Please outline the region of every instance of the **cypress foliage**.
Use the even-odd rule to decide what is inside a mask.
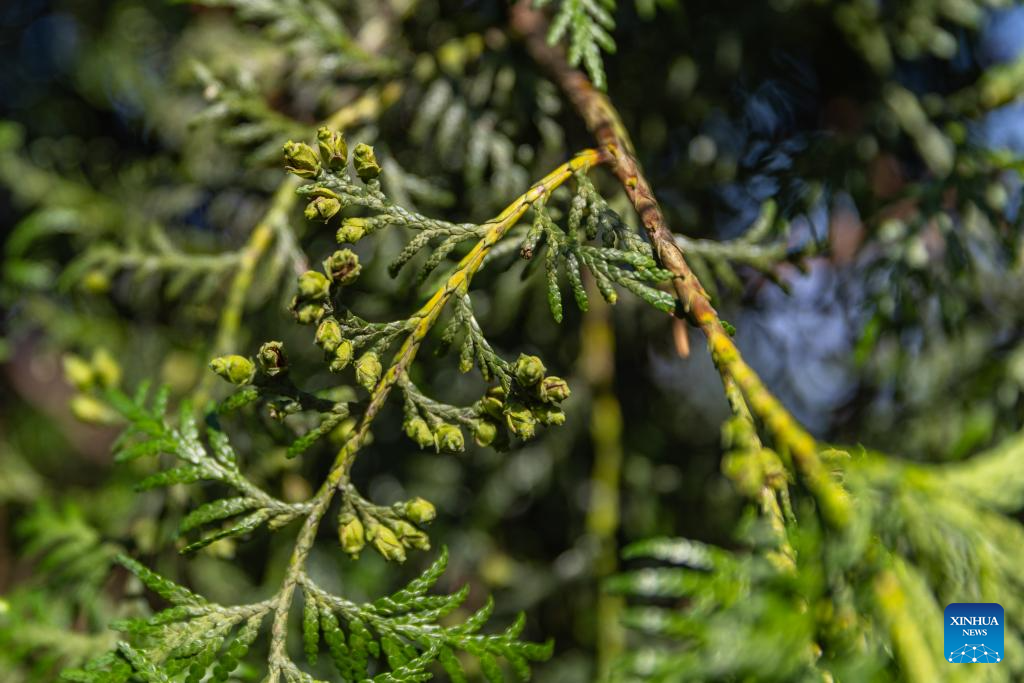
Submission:
[[[719,3],[594,0],[482,3],[470,13],[442,1],[204,0],[158,9],[127,0],[94,22],[71,79],[83,102],[107,102],[128,120],[118,151],[0,123],[0,178],[21,213],[5,244],[2,299],[16,309],[2,354],[40,337],[61,364],[73,415],[112,436],[113,468],[73,476],[37,466],[65,446],[28,422],[0,473],[0,501],[18,507],[19,557],[40,572],[0,601],[0,662],[15,679],[97,682],[530,680],[675,681],[1013,681],[1023,677],[1024,451],[1021,430],[1020,159],[991,132],[1024,90],[1021,56],[998,55],[984,34],[1014,17],[981,0],[770,2],[740,9]],[[802,425],[793,394],[749,349],[765,348],[750,314],[771,293],[827,268],[854,291],[846,366],[859,390],[822,430]],[[984,670],[946,666],[942,609],[951,602],[1000,602],[1006,610],[1005,660]],[[673,368],[703,362],[716,381],[682,388]],[[825,325],[797,346],[797,367],[824,348]],[[543,606],[563,593],[579,612],[553,619]],[[572,641],[561,651],[553,636],[580,640],[594,656],[575,664]],[[497,601],[468,588],[479,579],[497,589]],[[510,555],[541,554],[532,573]],[[646,354],[652,372],[632,372]]]

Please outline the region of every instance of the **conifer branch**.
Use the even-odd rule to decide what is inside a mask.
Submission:
[[[273,193],[266,211],[252,232],[246,244],[240,252],[239,263],[228,289],[225,302],[220,314],[211,355],[218,356],[228,352],[236,345],[247,296],[252,285],[257,265],[276,239],[285,239],[289,233],[288,215],[299,199],[296,193],[301,179],[288,173]],[[372,90],[352,103],[338,110],[327,119],[326,125],[333,128],[346,128],[360,121],[376,118],[400,97],[403,87],[400,81],[393,81],[378,89]],[[208,394],[211,375],[206,375],[200,394],[200,398]]]
[[[571,178],[576,171],[594,166],[602,161],[601,153],[587,149],[538,182],[497,216],[485,224],[487,231],[473,249],[464,256],[455,270],[429,300],[410,318],[413,328],[394,357],[391,365],[374,387],[367,407],[358,425],[336,456],[330,471],[317,493],[310,502],[310,510],[297,539],[282,587],[278,594],[274,611],[271,648],[271,675],[282,670],[282,662],[286,661],[285,647],[288,615],[294,590],[301,580],[306,560],[314,542],[319,525],[337,489],[345,487],[348,483],[349,472],[374,420],[385,402],[391,390],[407,372],[425,338],[450,300],[467,292],[471,280],[483,263],[490,249],[497,244],[535,202],[546,198],[558,187]]]
[[[635,155],[635,149],[617,111],[607,96],[593,86],[584,73],[569,66],[562,51],[545,42],[546,21],[543,15],[530,7],[528,2],[520,1],[512,7],[512,24],[525,42],[527,49],[536,61],[549,72],[575,107],[609,159],[609,167],[619,180],[640,218],[659,264],[672,274],[672,284],[683,316],[704,333],[719,372],[737,383],[755,414],[768,425],[780,445],[791,457],[802,481],[816,498],[826,519],[836,526],[844,526],[850,518],[850,502],[847,494],[820,461],[815,442],[766,389],[760,379],[743,360],[729,333],[712,305],[706,291],[689,267]]]
[[[420,395],[406,375],[424,340],[449,302],[459,300],[468,318],[468,287],[489,253],[531,207],[546,200],[563,183],[605,160],[599,151],[585,150],[544,177],[493,219],[467,232],[481,237],[432,296],[412,317],[399,323],[368,323],[351,315],[342,322],[324,316],[332,307],[330,290],[351,283],[359,274],[358,258],[350,251],[338,251],[323,263],[327,275],[312,270],[302,274],[293,307],[299,322],[319,322],[316,341],[333,355],[332,368],[344,347],[346,366],[355,342],[342,338],[343,333],[374,345],[356,364],[358,382],[372,391],[359,424],[351,431],[317,493],[306,503],[288,504],[267,495],[242,476],[226,435],[212,428],[208,431],[209,450],[201,442],[191,408],[183,404],[177,429],[164,419],[168,396],[165,389],[150,400],[145,386],[132,398],[110,390],[107,398],[130,422],[120,444],[119,461],[168,453],[184,463],[147,478],[141,488],[215,480],[239,490],[240,497],[218,500],[197,509],[183,521],[182,532],[242,514],[241,520],[186,547],[192,551],[224,537],[248,534],[266,522],[274,529],[299,516],[305,516],[279,589],[273,597],[258,604],[229,608],[215,605],[126,558],[121,561],[150,588],[178,606],[149,620],[124,623],[121,630],[153,641],[144,649],[122,642],[116,656],[103,656],[82,670],[67,674],[71,680],[96,681],[108,673],[126,678],[134,673],[150,680],[168,680],[192,656],[190,675],[202,676],[232,629],[246,619],[241,638],[246,650],[264,618],[272,613],[267,683],[313,680],[291,661],[287,652],[288,623],[296,588],[305,590],[304,633],[307,655],[314,661],[319,641],[318,622],[344,672],[365,672],[368,654],[385,654],[392,671],[379,681],[421,680],[425,667],[437,658],[453,677],[462,670],[451,651],[455,646],[476,656],[490,679],[502,677],[495,656],[503,656],[521,676],[529,675],[528,661],[548,657],[551,646],[518,642],[521,618],[501,636],[472,636],[490,615],[490,604],[439,639],[428,640],[423,626],[458,605],[427,600],[428,611],[415,617],[407,629],[373,618],[372,611],[353,612],[354,605],[318,590],[306,574],[306,563],[323,519],[338,489],[345,493],[338,528],[343,548],[355,556],[369,539],[386,559],[405,560],[405,546],[429,549],[428,537],[414,526],[434,519],[433,505],[419,498],[386,509],[368,502],[352,487],[348,473],[392,387],[404,384],[408,399],[434,411],[445,408]],[[265,394],[282,393],[319,410],[321,400],[304,394],[288,379],[288,360],[281,342],[266,342],[254,361],[238,355],[216,357],[210,368],[231,383],[245,387],[228,401],[234,409]],[[367,186],[361,191],[339,175],[324,178],[350,199],[360,198],[397,221],[426,228],[436,224],[386,203],[375,179],[380,170],[370,148],[364,145],[356,149],[354,164]],[[291,143],[285,147],[290,171],[301,177],[317,177],[325,165],[344,174],[348,164],[347,148],[341,135],[322,127],[319,156],[307,145]],[[547,377],[539,360],[520,357],[514,369],[517,383],[537,388],[540,402],[558,402],[569,394],[561,379]],[[414,602],[439,576],[445,561],[444,554],[432,569],[385,605]],[[337,195],[320,185],[313,186],[311,208],[337,213]],[[383,375],[376,355],[404,334],[405,338]],[[348,654],[343,654],[334,609],[346,615],[350,630]],[[402,639],[419,641],[426,648],[420,655],[402,643]],[[365,622],[371,622],[381,641],[375,641]],[[207,646],[197,637],[213,635]]]

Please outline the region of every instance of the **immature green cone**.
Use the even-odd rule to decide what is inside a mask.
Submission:
[[[348,249],[336,251],[323,261],[324,270],[332,281],[344,286],[352,284],[359,276],[361,268],[357,254]]]
[[[364,182],[375,178],[380,175],[381,169],[375,156],[373,147],[364,143],[359,143],[355,148],[353,154],[353,161],[357,174]]]
[[[404,562],[406,558],[405,549],[395,533],[389,528],[379,524],[376,528],[372,543],[375,549],[386,559],[390,561]]]
[[[376,353],[370,351],[360,356],[355,365],[357,382],[370,392],[374,389],[380,378],[382,371],[382,366]]]
[[[422,448],[426,447],[435,445],[434,436],[425,420],[419,417],[414,417],[405,421],[403,426],[405,434]]]
[[[568,385],[562,378],[554,376],[549,376],[541,380],[539,387],[539,396],[541,400],[547,403],[559,403],[567,399],[572,394]]]
[[[443,422],[438,428],[434,435],[436,447],[439,452],[452,453],[458,453],[464,451],[464,438],[462,432],[457,426]]]
[[[353,217],[345,219],[336,234],[336,239],[338,243],[355,243],[365,236],[366,232],[366,220],[362,218]]]
[[[283,343],[278,341],[271,341],[263,344],[259,349],[257,356],[257,361],[260,371],[269,377],[273,377],[278,375],[286,370],[288,364],[284,349]]]
[[[236,385],[244,385],[250,383],[255,373],[255,366],[249,359],[239,355],[228,355],[216,358],[211,361],[209,367],[218,375],[229,382]]]
[[[314,178],[320,173],[320,161],[315,151],[307,144],[299,142],[289,141],[284,144],[283,148],[286,165],[286,170],[302,178]]]
[[[332,359],[329,368],[331,372],[340,372],[346,368],[351,361],[354,353],[353,346],[349,340],[343,339],[336,348]]]
[[[519,383],[526,387],[532,386],[538,383],[544,376],[546,369],[541,359],[536,356],[531,356],[521,353],[514,366],[514,373]]]
[[[342,206],[338,199],[329,197],[315,197],[306,207],[304,211],[305,218],[310,221],[319,220],[326,223],[341,210]]]
[[[327,308],[323,304],[314,302],[300,302],[297,298],[292,301],[291,311],[292,310],[298,323],[306,325],[319,323],[327,312]]]
[[[348,150],[344,135],[325,126],[318,128],[317,134],[318,144],[321,160],[331,169],[337,171],[343,170],[347,166]]]
[[[504,389],[499,385],[489,388],[486,392],[484,398],[479,401],[480,410],[494,419],[499,421],[503,419],[503,411],[506,394]]]
[[[122,373],[121,367],[110,352],[106,349],[101,347],[95,350],[91,359],[91,364],[95,377],[99,384],[105,388],[113,388],[119,385],[121,379]]]
[[[358,517],[351,513],[341,515],[339,527],[339,538],[341,546],[344,552],[356,558],[364,548],[366,541],[364,526]]]
[[[402,504],[404,516],[410,521],[416,524],[424,524],[433,521],[436,517],[436,509],[433,504],[421,497],[416,497]]]
[[[430,547],[429,537],[425,532],[417,530],[415,533],[405,536],[401,539],[403,544],[407,547],[422,550],[430,550],[431,546]]]
[[[507,407],[504,414],[509,430],[518,437],[523,440],[528,440],[534,437],[536,432],[536,419],[529,408],[522,403],[516,402]]]
[[[93,388],[95,381],[95,371],[92,365],[84,359],[74,354],[68,354],[63,357],[63,364],[64,376],[68,383],[78,390],[85,392]]]
[[[328,353],[334,353],[343,339],[341,326],[337,320],[329,317],[323,320],[319,325],[315,334],[315,343],[321,348]]]
[[[474,424],[474,439],[477,445],[484,447],[488,446],[493,442],[497,435],[498,426],[492,421],[488,419],[479,419]]]
[[[404,546],[415,549],[426,550],[430,550],[429,538],[426,533],[418,529],[411,524],[403,520],[397,520],[391,524],[397,536]]]
[[[558,426],[564,424],[566,417],[564,412],[558,407],[550,405],[541,405],[533,408],[533,414],[543,425]]]
[[[310,270],[305,272],[299,276],[298,285],[299,297],[305,301],[318,301],[326,299],[329,295],[330,287],[330,282],[326,276],[319,272]]]

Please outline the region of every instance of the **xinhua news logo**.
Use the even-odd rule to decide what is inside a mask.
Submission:
[[[946,607],[944,615],[945,622],[944,635],[945,658],[949,663],[964,664],[1000,663],[1004,656],[1004,611],[1001,605],[994,603],[952,603]]]

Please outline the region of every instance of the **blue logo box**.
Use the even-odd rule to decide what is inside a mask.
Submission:
[[[1000,663],[1004,656],[1004,611],[1002,606],[996,603],[952,603],[946,607],[944,615],[944,655],[947,662],[960,664],[985,663]]]

